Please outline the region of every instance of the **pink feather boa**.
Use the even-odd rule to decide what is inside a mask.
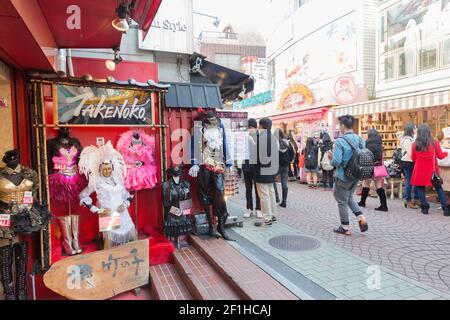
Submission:
[[[137,190],[153,188],[157,183],[157,167],[154,162],[154,155],[155,143],[154,138],[147,134],[142,130],[132,130],[122,133],[116,146],[116,149],[122,154],[127,166],[127,174],[124,181],[125,187],[130,190]],[[138,133],[143,144],[141,145],[131,145],[134,133]],[[140,163],[144,163],[141,165],[136,165],[136,163]]]

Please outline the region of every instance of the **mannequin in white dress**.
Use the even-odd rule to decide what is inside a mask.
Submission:
[[[106,249],[124,244],[137,239],[137,234],[135,226],[127,210],[130,205],[132,198],[123,183],[126,168],[122,156],[113,148],[109,141],[105,146],[98,148],[92,146],[84,149],[80,156],[80,172],[84,173],[89,180],[89,185],[80,194],[80,205],[84,205],[89,208],[91,212],[99,214],[106,213],[116,213],[120,214],[120,228],[105,232],[103,232],[104,248]],[[96,192],[97,198],[97,203],[95,206],[90,196],[93,192]]]

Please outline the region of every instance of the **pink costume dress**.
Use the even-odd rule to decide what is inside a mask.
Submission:
[[[61,146],[58,150],[58,155],[52,157],[53,168],[53,172],[48,176],[49,182],[50,195],[54,200],[64,202],[71,201],[78,198],[79,193],[86,187],[87,183],[86,179],[81,175],[79,173],[77,163],[80,152],[75,146],[71,146],[69,150]]]
[[[122,155],[125,161],[127,169],[127,173],[124,181],[125,187],[129,190],[137,190],[153,188],[157,182],[157,168],[154,162],[154,153],[155,143],[153,138],[141,130],[131,130],[121,134],[118,142],[116,148]]]

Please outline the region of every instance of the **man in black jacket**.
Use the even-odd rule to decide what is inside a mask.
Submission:
[[[258,193],[260,198],[261,206],[261,210],[263,218],[263,222],[258,222],[254,225],[260,226],[264,224],[267,225],[271,225],[276,219],[276,203],[275,190],[273,186],[275,179],[275,177],[279,169],[279,153],[277,139],[271,134],[272,121],[268,118],[262,118],[259,122],[259,130],[257,134],[257,162],[255,166],[255,179]]]
[[[244,174],[244,178],[246,191],[246,204],[247,210],[245,214],[244,213],[244,218],[249,218],[253,213],[254,206],[253,205],[253,185],[254,187],[256,196],[256,200],[255,213],[258,218],[262,218],[260,200],[256,187],[255,176],[256,152],[256,146],[257,122],[255,119],[251,118],[248,121],[248,131],[249,135],[248,137],[249,159],[243,163],[242,168]]]

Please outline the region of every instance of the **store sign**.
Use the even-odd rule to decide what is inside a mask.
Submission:
[[[124,292],[149,284],[149,244],[148,239],[144,240],[136,241],[124,245],[109,249],[68,257],[54,263],[44,276],[44,283],[47,287],[60,295],[69,299],[78,300],[102,300],[107,299]]]
[[[354,80],[352,76],[344,75],[339,77],[336,81],[334,85],[334,94],[338,102],[342,104],[349,104],[355,101],[357,94],[357,88]]]
[[[261,93],[253,96],[249,98],[244,99],[240,101],[236,102],[233,103],[233,108],[234,110],[238,110],[247,108],[258,105],[262,105],[272,101],[273,99],[273,95],[272,91],[268,91]]]
[[[309,88],[304,85],[300,84],[294,84],[285,89],[280,98],[278,105],[278,109],[297,109],[306,103],[310,105],[314,103],[314,96],[312,92]]]
[[[142,32],[139,31],[139,49],[192,54],[193,50],[193,24],[192,1],[180,0],[161,1],[162,2],[145,39],[142,39]]]
[[[56,84],[57,96],[57,101],[54,103],[58,106],[56,124],[83,125],[152,125],[151,106],[151,93],[147,91],[130,89],[121,89],[104,87],[86,86],[80,86],[68,84]]]

